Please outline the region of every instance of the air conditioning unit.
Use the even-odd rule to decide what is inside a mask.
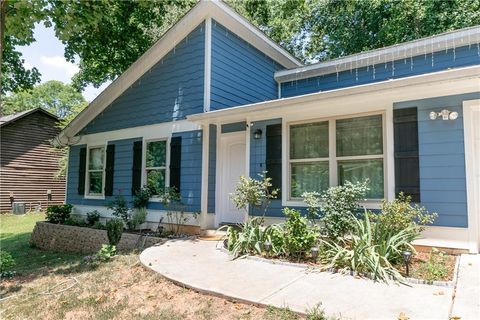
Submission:
[[[26,207],[24,202],[13,202],[12,207],[13,214],[19,214],[17,215],[25,214],[26,210]]]

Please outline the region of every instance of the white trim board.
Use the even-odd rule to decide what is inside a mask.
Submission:
[[[463,101],[464,140],[465,150],[466,180],[467,188],[468,231],[469,252],[479,253],[480,249],[480,165],[480,126],[478,125],[480,121],[480,99]],[[479,139],[479,141],[474,140]]]
[[[221,110],[212,111],[208,113],[196,114],[187,116],[188,121],[203,123],[207,123],[244,121],[248,114],[251,120],[271,118],[274,112],[275,116],[288,113],[300,117],[310,111],[307,107],[316,110],[320,104],[335,99],[344,99],[354,102],[361,97],[368,97],[369,103],[373,101],[402,101],[472,92],[478,92],[480,80],[480,66],[473,66],[398,79],[384,81],[314,93],[298,96],[239,106]]]
[[[130,128],[84,135],[75,143],[76,145],[85,144],[98,144],[107,141],[112,141],[136,138],[152,139],[170,136],[174,133],[201,130],[201,125],[185,120],[180,120],[182,121],[167,122],[150,125],[134,127]]]
[[[277,71],[274,77],[279,83],[297,80],[364,67],[371,65],[388,63],[397,60],[405,59],[409,60],[412,56],[418,56],[451,49],[462,46],[473,45],[477,46],[480,41],[480,26],[476,26],[444,33],[437,35],[379,49],[368,51],[339,58],[324,62],[317,63],[292,69]]]
[[[277,62],[285,67],[290,68],[301,66],[300,62],[279,45],[273,41],[228,6],[217,0],[202,0],[195,6],[172,27],[149,49],[115,80],[73,120],[55,137],[54,144],[59,146],[71,144],[71,139],[84,127],[158,62],[203,21],[208,18],[214,19]]]

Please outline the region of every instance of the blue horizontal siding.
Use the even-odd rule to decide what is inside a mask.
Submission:
[[[133,200],[131,189],[132,175],[133,145],[134,141],[141,141],[141,138],[132,138],[123,140],[109,141],[108,144],[115,144],[114,179],[113,197],[105,197],[105,200],[89,199],[85,199],[83,195],[79,195],[77,191],[79,176],[79,161],[80,149],[87,146],[85,145],[70,146],[67,185],[67,203],[79,205],[89,205],[106,206],[113,200],[115,195],[123,195],[129,202]]]
[[[183,119],[188,115],[203,112],[204,84],[204,56],[205,38],[204,23],[202,23],[184,39],[179,43],[153,67],[147,72],[83,129],[81,134],[88,134],[172,121]]]
[[[180,193],[187,212],[199,212],[201,207],[201,197],[202,153],[202,131],[199,130],[185,132],[173,133],[172,137],[182,137],[181,152],[181,158]],[[165,209],[161,203],[155,202],[150,202],[148,206],[149,209],[161,210]]]
[[[274,79],[274,72],[284,68],[273,60],[260,51],[214,20],[212,26],[211,61],[211,110],[216,110],[251,103],[274,99],[278,98],[278,89],[276,81]]]
[[[259,178],[259,174],[266,170],[266,129],[267,125],[278,124],[282,123],[282,119],[269,119],[271,120],[257,121],[252,124],[250,128],[250,177],[257,179]],[[283,217],[281,199],[272,200],[266,215],[273,217]],[[260,139],[254,139],[254,132],[258,129],[265,133],[261,135]],[[253,210],[252,214],[257,215],[263,213],[254,211]]]
[[[418,107],[419,153],[420,179],[421,205],[426,207],[431,212],[435,212],[439,215],[434,224],[439,226],[458,227],[468,227],[467,209],[465,164],[462,101],[480,98],[480,92],[440,97],[395,103],[394,108]],[[429,119],[429,112],[434,111],[439,111],[443,109],[459,112],[458,120],[450,121],[445,121],[438,119],[433,121]]]
[[[419,55],[409,58],[396,60],[392,63],[391,61],[385,63],[383,61],[371,66],[356,69],[353,62],[351,69],[337,73],[333,73],[325,75],[298,80],[285,82],[281,84],[281,97],[288,97],[297,96],[310,93],[360,85],[382,81],[390,79],[395,79],[439,71],[448,69],[480,64],[480,56],[478,53],[477,46],[464,46],[455,49],[455,54],[453,49],[439,51],[432,54],[424,55]]]

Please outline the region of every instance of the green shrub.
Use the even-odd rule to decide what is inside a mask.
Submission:
[[[136,192],[132,203],[134,208],[146,208],[150,199],[152,195],[152,191],[147,187],[145,186]]]
[[[99,223],[100,217],[101,217],[99,212],[96,210],[89,212],[86,215],[86,222],[88,226],[94,226],[98,221]]]
[[[83,227],[87,225],[85,221],[82,216],[76,215],[70,215],[63,223],[64,225],[77,226]]]
[[[96,254],[96,258],[100,261],[107,261],[111,258],[116,255],[116,246],[114,245],[107,244],[103,244],[101,248]]]
[[[47,209],[46,216],[46,220],[51,223],[59,224],[63,224],[69,217],[73,206],[69,204],[66,204],[62,205],[53,205],[48,207]]]
[[[299,258],[310,252],[310,249],[315,245],[318,235],[317,229],[309,225],[307,217],[302,217],[300,212],[294,209],[286,208],[282,210],[286,217],[283,236],[284,239],[285,251],[287,255]]]
[[[254,179],[249,177],[241,176],[234,193],[230,194],[230,198],[236,207],[241,210],[245,210],[248,215],[247,208],[253,210],[256,208],[261,210],[262,217],[264,217],[272,199],[276,199],[278,194],[279,189],[272,189],[271,178],[266,176],[267,172],[265,171],[259,174],[260,179]]]
[[[95,229],[105,230],[106,228],[106,227],[102,222],[98,221],[91,227]]]
[[[322,194],[321,199],[322,200],[321,209],[323,215],[321,219],[326,235],[332,239],[336,239],[342,237],[356,228],[354,217],[358,216],[359,202],[365,198],[366,193],[369,189],[367,186],[367,181],[360,183],[352,183],[348,181],[342,186],[331,187]]]
[[[129,223],[131,216],[130,210],[128,206],[128,204],[124,196],[122,195],[117,195],[112,202],[109,203],[108,208],[112,210],[112,214],[116,217],[122,219],[127,227],[129,227]]]
[[[117,218],[110,220],[106,223],[107,235],[109,242],[110,245],[115,246],[119,243],[122,236],[124,225],[123,221],[120,219]]]
[[[132,216],[129,222],[129,229],[135,229],[146,221],[147,211],[148,210],[144,207],[140,208],[134,208]]]
[[[320,208],[321,204],[320,199],[321,194],[317,192],[313,191],[314,192],[305,192],[302,194],[302,198],[305,203],[306,203],[307,207],[307,218],[313,223],[315,223],[316,219],[320,218]]]
[[[389,235],[381,232],[382,226],[379,222],[371,224],[369,215],[365,215],[364,219],[352,218],[355,225],[354,229],[347,238],[342,238],[337,241],[327,240],[323,242],[323,249],[321,252],[322,261],[330,267],[339,268],[362,273],[368,273],[376,280],[401,279],[401,275],[393,265],[399,259],[402,251],[406,248],[415,251],[410,243],[416,231],[414,227],[410,226],[395,234]]]
[[[261,254],[263,248],[263,244],[266,240],[264,232],[265,228],[262,224],[261,218],[255,217],[253,218],[247,219],[247,221],[241,225],[241,231],[237,230],[237,228],[232,226],[228,226],[227,231],[227,248],[234,257],[252,253]]]
[[[2,250],[0,250],[0,278],[9,277],[13,276],[13,267],[15,266],[15,262],[13,258],[9,252]]]
[[[400,193],[398,197],[394,200],[389,202],[385,201],[382,202],[381,211],[379,214],[372,214],[371,216],[373,221],[379,222],[382,226],[382,233],[395,234],[411,226],[416,227],[417,233],[417,237],[424,229],[424,225],[433,223],[438,214],[434,213],[429,213],[425,208],[411,202],[411,197]]]

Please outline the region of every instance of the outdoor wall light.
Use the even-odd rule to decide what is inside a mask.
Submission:
[[[433,111],[429,113],[430,120],[435,120],[440,117],[441,117],[442,120],[456,120],[458,117],[458,112],[453,111],[453,112],[446,109],[441,110],[443,111],[437,112]]]
[[[256,129],[254,132],[254,139],[261,139],[262,134],[262,130],[260,129]]]
[[[52,201],[52,191],[53,190],[49,189],[47,191],[47,199],[48,201]]]
[[[406,275],[408,278],[409,274],[409,265],[411,260],[412,254],[412,252],[407,250],[402,252],[402,256],[405,264],[406,270]]]
[[[15,199],[14,198],[14,193],[12,192],[10,192],[9,197],[11,206],[13,209],[13,203]]]

